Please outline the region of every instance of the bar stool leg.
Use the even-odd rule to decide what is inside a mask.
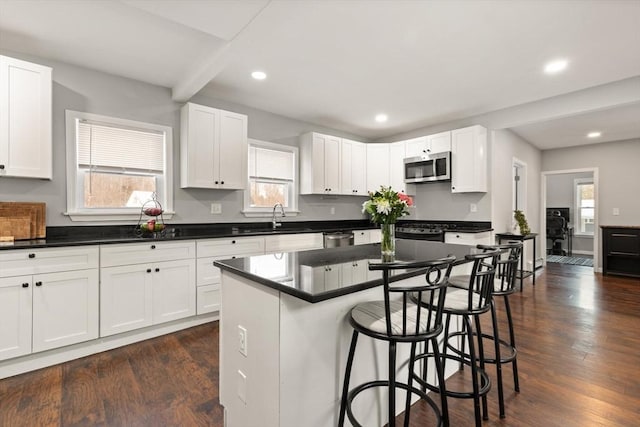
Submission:
[[[493,332],[493,336],[496,366],[498,388],[499,408],[499,413],[500,418],[505,418],[505,413],[504,396],[502,378],[502,368],[500,346],[500,341],[498,327],[497,315],[495,306],[495,302],[492,297],[491,306],[491,311]]]
[[[413,381],[413,374],[415,364],[416,348],[417,343],[412,341],[411,346],[410,355],[408,369],[408,375],[407,386],[408,386],[405,406],[404,419],[404,427],[409,427],[411,400],[412,393],[411,392]]]
[[[444,427],[449,427],[448,405],[447,400],[445,379],[444,372],[444,362],[441,358],[440,352],[438,346],[437,338],[433,338],[432,342],[434,357],[436,368],[436,372],[441,400],[441,409],[442,423]]]
[[[390,341],[389,344],[389,397],[388,406],[389,410],[388,419],[388,427],[395,427],[395,387],[396,383],[395,379],[396,363],[396,344],[394,341]]]
[[[343,391],[342,395],[338,425],[340,427],[344,426],[345,417],[347,402],[347,397],[349,390],[349,383],[352,367],[358,336],[359,334],[357,330],[354,330],[352,336],[349,353],[348,357],[345,371],[345,375],[343,385]]]
[[[472,379],[473,393],[474,411],[476,427],[480,427],[482,424],[480,408],[480,403],[479,392],[480,388],[478,384],[478,367],[476,357],[473,333],[470,316],[464,315],[463,320],[467,331],[466,335],[469,346],[470,363]]]
[[[509,300],[507,295],[504,295],[505,308],[507,316],[510,340],[510,345],[516,352],[515,336],[512,318]],[[512,362],[512,366],[514,378],[514,386],[516,392],[520,392],[518,371],[517,364],[517,355]]]

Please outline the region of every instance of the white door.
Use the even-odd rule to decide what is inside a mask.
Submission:
[[[390,184],[392,189],[398,192],[402,192],[406,193],[406,185],[404,181],[404,169],[405,147],[404,142],[398,142],[394,143],[391,143],[389,149],[389,166]]]
[[[24,355],[31,353],[32,315],[32,276],[16,276],[18,277],[0,278],[0,360],[2,360]]]
[[[188,104],[186,111],[183,106],[182,114],[187,116],[182,118],[181,124],[184,128],[181,132],[181,156],[181,175],[182,179],[181,187],[216,188],[215,182],[218,178],[219,173],[216,162],[219,157],[219,147],[218,140],[220,120],[219,110],[194,104]]]
[[[90,340],[98,338],[99,312],[99,286],[97,269],[91,269],[35,275],[33,279],[35,287],[33,291],[33,351],[37,352]]]
[[[427,145],[429,153],[439,153],[444,152],[451,151],[451,131],[447,131],[440,133],[436,134],[427,136]]]
[[[340,162],[340,151],[341,139],[336,137],[329,136],[325,139],[324,148],[324,180],[325,186],[328,190],[327,192],[331,194],[339,194],[341,189],[340,182],[341,163]]]
[[[8,176],[52,179],[52,158],[51,117],[52,113],[51,92],[52,83],[51,76],[51,68],[0,55],[0,176]]]
[[[244,189],[247,178],[247,158],[248,154],[247,127],[247,116],[231,112],[220,110],[220,117],[219,149],[215,154],[215,162],[219,169],[220,188],[231,189]]]
[[[364,143],[355,142],[352,151],[351,176],[352,186],[354,190],[354,194],[365,196],[367,195],[366,178],[366,166],[367,162],[366,147]]]
[[[342,178],[341,183],[341,194],[348,195],[353,195],[355,194],[352,175],[353,153],[354,147],[356,143],[353,141],[342,139],[341,148],[341,174]]]
[[[100,272],[101,276],[100,295],[100,336],[107,336],[152,325],[152,268],[150,264],[132,265],[102,268]]]
[[[196,309],[195,260],[179,260],[154,264],[152,273],[153,281],[152,299],[153,315],[153,324],[157,324],[195,315]]]
[[[390,184],[389,164],[389,144],[383,143],[373,143],[369,144],[366,144],[367,170],[367,191],[378,191],[382,185],[387,186]]]
[[[404,141],[405,143],[406,157],[412,157],[423,156],[427,154],[427,137],[419,137]]]

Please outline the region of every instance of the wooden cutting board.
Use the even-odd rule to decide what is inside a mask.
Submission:
[[[16,240],[22,240],[31,239],[31,232],[32,224],[30,216],[19,216],[15,217],[0,217],[0,237],[12,237]]]
[[[0,219],[13,218],[13,219],[20,218],[17,221],[3,222],[2,225],[3,230],[10,226],[16,227],[16,234],[23,236],[24,226],[23,222],[25,217],[29,218],[29,232],[27,237],[19,237],[28,239],[41,238],[46,238],[46,204],[33,202],[0,202]],[[8,231],[2,231],[0,235],[7,236],[11,236]]]

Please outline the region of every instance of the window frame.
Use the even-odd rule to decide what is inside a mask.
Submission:
[[[128,221],[140,218],[140,208],[82,208],[83,195],[78,193],[83,188],[79,181],[83,179],[81,170],[78,166],[78,157],[76,128],[77,120],[85,120],[105,123],[112,125],[164,133],[164,160],[163,175],[158,175],[156,188],[158,200],[163,206],[163,217],[170,220],[174,213],[173,209],[173,129],[169,126],[131,120],[91,113],[69,110],[65,110],[67,196],[66,194],[67,210],[64,214],[68,216],[73,221],[85,222],[90,221]]]
[[[299,151],[298,147],[289,145],[275,143],[248,138],[247,161],[249,165],[250,146],[273,150],[289,152],[293,153],[294,168],[293,173],[293,180],[291,181],[290,198],[291,202],[290,206],[283,209],[288,216],[296,216],[300,213],[298,209],[299,187]],[[246,217],[271,217],[273,213],[273,207],[251,207],[251,171],[247,167],[246,186],[244,193],[243,209],[242,212]],[[264,181],[280,182],[271,178],[263,178]]]
[[[578,186],[586,184],[590,184],[594,186],[594,203],[595,205],[595,185],[594,178],[575,178],[573,188],[574,196],[573,200],[574,212],[573,218],[574,220],[573,235],[583,237],[594,237],[595,231],[590,233],[580,231],[581,210],[580,201],[580,193],[578,190]],[[595,223],[595,213],[596,207],[594,206],[594,225]]]

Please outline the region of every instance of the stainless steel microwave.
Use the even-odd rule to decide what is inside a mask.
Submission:
[[[404,159],[404,181],[407,183],[416,183],[438,181],[446,181],[451,179],[451,152],[443,152],[439,153],[435,153],[423,156],[413,157]]]

